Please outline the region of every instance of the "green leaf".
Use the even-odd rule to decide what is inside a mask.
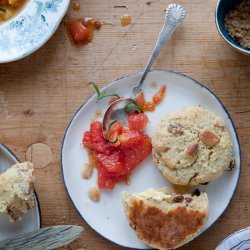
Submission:
[[[92,85],[96,91],[96,92],[98,96],[99,99],[100,93],[98,86],[93,82],[89,82],[89,85]]]
[[[0,7],[0,11],[5,12],[6,12],[6,8],[5,10],[1,5]]]
[[[101,93],[98,87],[94,82],[90,82],[89,85],[92,85],[94,88],[97,94],[98,98],[97,97],[97,102],[104,98],[109,97],[116,96],[114,97],[120,98],[120,96],[118,94],[114,93],[109,93],[105,92]]]
[[[107,141],[108,139],[109,143],[115,144],[118,140],[118,138],[116,138],[116,139],[112,141],[111,139],[110,141],[110,130],[113,124],[117,122],[117,120],[113,120],[109,125],[108,130],[108,136]]]
[[[137,105],[135,101],[133,101],[129,102],[125,107],[125,110],[128,114],[136,112],[141,113],[143,113],[142,109]]]

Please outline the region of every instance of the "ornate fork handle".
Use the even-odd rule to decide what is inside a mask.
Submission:
[[[131,99],[135,99],[139,94],[142,91],[141,88],[148,73],[151,67],[158,55],[163,46],[167,43],[170,38],[172,34],[185,18],[186,17],[186,13],[185,9],[181,5],[171,4],[167,8],[166,12],[166,16],[164,25],[158,36],[158,38],[155,47],[151,56],[145,68],[142,76],[140,80],[138,85],[134,88],[131,97]]]

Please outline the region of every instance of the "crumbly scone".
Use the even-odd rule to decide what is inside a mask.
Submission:
[[[11,221],[16,221],[22,219],[22,214],[25,213],[34,206],[35,201],[34,200],[34,195],[33,182],[34,178],[32,174],[33,174],[33,164],[29,162],[22,163],[18,163],[14,165],[8,169],[0,175],[0,213],[7,213]]]
[[[208,182],[221,176],[225,170],[229,168],[232,158],[232,145],[230,137],[222,119],[210,111],[201,107],[191,107],[182,109],[176,113],[168,116],[159,122],[152,139],[153,151],[153,158],[154,162],[165,177],[172,183],[180,185],[196,185]]]
[[[126,216],[130,225],[135,231],[138,238],[151,247],[159,249],[175,249],[187,243],[196,237],[205,225],[208,215],[208,198],[206,193],[201,193],[200,196],[193,196],[189,194],[181,195],[173,193],[166,189],[164,190],[147,189],[145,192],[131,195],[126,192],[122,192],[122,197]]]

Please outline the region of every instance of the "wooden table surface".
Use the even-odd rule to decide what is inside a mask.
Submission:
[[[60,154],[62,139],[67,125],[75,111],[88,96],[93,93],[93,89],[86,86],[89,81],[93,81],[102,86],[120,76],[142,70],[151,53],[158,33],[162,26],[164,18],[164,11],[170,0],[147,0],[108,0],[104,1],[98,0],[87,1],[79,0],[82,8],[77,12],[72,9],[73,0],[65,18],[54,35],[43,47],[33,54],[17,62],[0,65],[0,140],[14,151],[21,160],[32,159],[36,165],[35,173],[36,177],[35,185],[41,204],[43,226],[62,224],[75,224],[84,226],[85,231],[81,238],[64,249],[125,249],[108,241],[88,227],[78,214],[69,199],[63,184],[60,159]],[[155,63],[153,69],[167,69],[183,73],[201,82],[215,93],[225,105],[234,121],[241,143],[243,162],[240,180],[236,193],[230,205],[222,217],[204,234],[181,249],[213,249],[224,238],[235,231],[250,225],[250,110],[250,58],[232,49],[219,35],[215,27],[214,14],[216,0],[180,0],[188,12],[188,17],[176,32]],[[85,46],[74,46],[68,40],[65,29],[65,22],[69,19],[90,16],[102,21],[112,23],[112,25],[105,25],[95,33],[94,41]],[[132,15],[132,24],[125,27],[120,26],[120,17],[124,14]]]

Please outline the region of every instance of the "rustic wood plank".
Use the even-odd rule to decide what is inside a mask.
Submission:
[[[71,6],[58,30],[48,43],[32,55],[20,61],[7,64],[0,65],[0,141],[7,144],[17,155],[21,160],[25,160],[26,151],[32,144],[41,143],[48,145],[53,153],[50,163],[46,166],[35,170],[37,178],[35,185],[41,204],[43,220],[43,226],[48,226],[60,224],[77,224],[83,226],[86,230],[81,238],[66,248],[68,249],[125,249],[106,240],[92,230],[80,217],[69,200],[62,182],[60,163],[60,155],[61,143],[66,126],[75,111],[84,100],[92,93],[93,89],[84,87],[90,81],[95,81],[102,86],[116,78],[137,71],[142,70],[153,48],[158,33],[162,25],[164,17],[164,10],[171,0],[151,0],[149,6],[146,0],[108,0],[104,1],[96,0],[89,1],[79,0],[74,0],[70,3],[78,2],[82,5],[79,12],[73,11]],[[214,249],[217,244],[229,234],[250,224],[249,206],[250,194],[250,105],[250,58],[235,51],[226,44],[218,33],[215,26],[214,15],[216,0],[204,1],[192,0],[188,1],[178,0],[187,8],[188,16],[184,23],[176,32],[166,48],[162,52],[153,67],[157,69],[167,69],[183,73],[196,79],[208,87],[220,98],[231,114],[235,123],[240,139],[242,149],[243,163],[242,173],[236,194],[226,212],[212,228],[181,249],[202,249],[207,250]],[[74,46],[69,43],[65,30],[65,22],[69,19],[90,16],[102,21],[109,22],[114,25],[104,25],[95,35],[93,42],[85,46]],[[132,25],[124,27],[120,26],[120,17],[124,14],[132,15]],[[115,4],[125,6],[127,8],[114,8]]]

